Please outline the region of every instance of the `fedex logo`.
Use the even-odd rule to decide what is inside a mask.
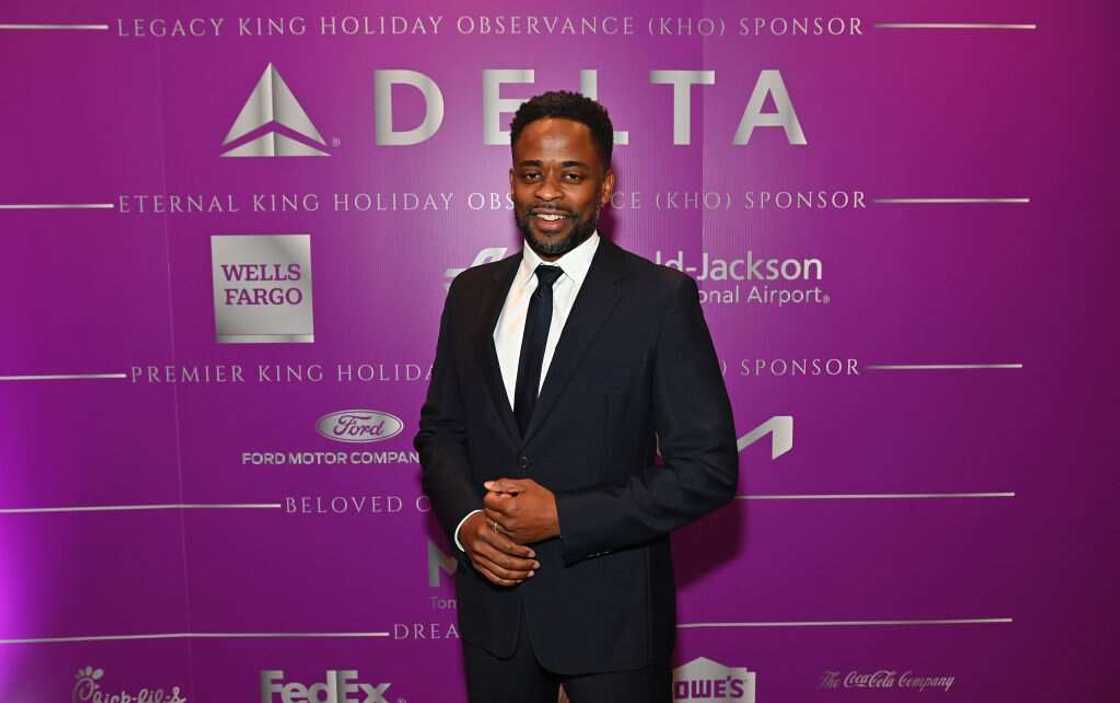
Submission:
[[[284,682],[284,672],[280,670],[262,670],[260,674],[261,696],[261,703],[274,703],[278,700],[282,703],[388,703],[384,695],[391,683],[370,684],[358,681],[358,670],[328,670],[324,681],[315,683],[309,686],[298,682]]]

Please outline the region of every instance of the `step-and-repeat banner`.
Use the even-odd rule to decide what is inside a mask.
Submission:
[[[449,282],[461,269],[517,253],[520,245],[508,195],[509,119],[521,101],[546,89],[573,89],[601,100],[614,118],[618,188],[599,228],[623,247],[696,277],[733,403],[743,470],[737,501],[674,534],[679,629],[673,697],[693,702],[1105,700],[1114,669],[1115,501],[1115,307],[1107,293],[1117,231],[1106,214],[1114,146],[1117,12],[1110,2],[587,2],[540,7],[509,2],[18,2],[1,11],[0,386],[0,698],[8,702],[437,702],[464,700],[451,549],[422,492],[412,439],[431,370],[440,310]]]

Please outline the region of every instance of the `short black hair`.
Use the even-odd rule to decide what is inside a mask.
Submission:
[[[607,111],[599,102],[575,92],[560,90],[539,94],[522,103],[510,123],[510,135],[511,151],[525,127],[532,122],[547,117],[567,118],[584,124],[589,128],[600,155],[604,171],[610,167],[613,148],[613,126]]]

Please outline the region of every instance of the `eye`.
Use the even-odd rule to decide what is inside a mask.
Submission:
[[[538,172],[523,172],[521,176],[522,180],[529,181],[534,179],[540,175]]]
[[[575,173],[566,173],[564,177],[571,182],[581,182],[584,178],[581,174]]]

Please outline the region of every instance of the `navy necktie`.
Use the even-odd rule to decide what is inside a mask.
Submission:
[[[538,394],[545,348],[552,317],[553,305],[553,284],[563,272],[559,266],[538,265],[535,271],[539,283],[530,298],[521,347],[514,396],[514,413],[523,438],[528,428]]]

